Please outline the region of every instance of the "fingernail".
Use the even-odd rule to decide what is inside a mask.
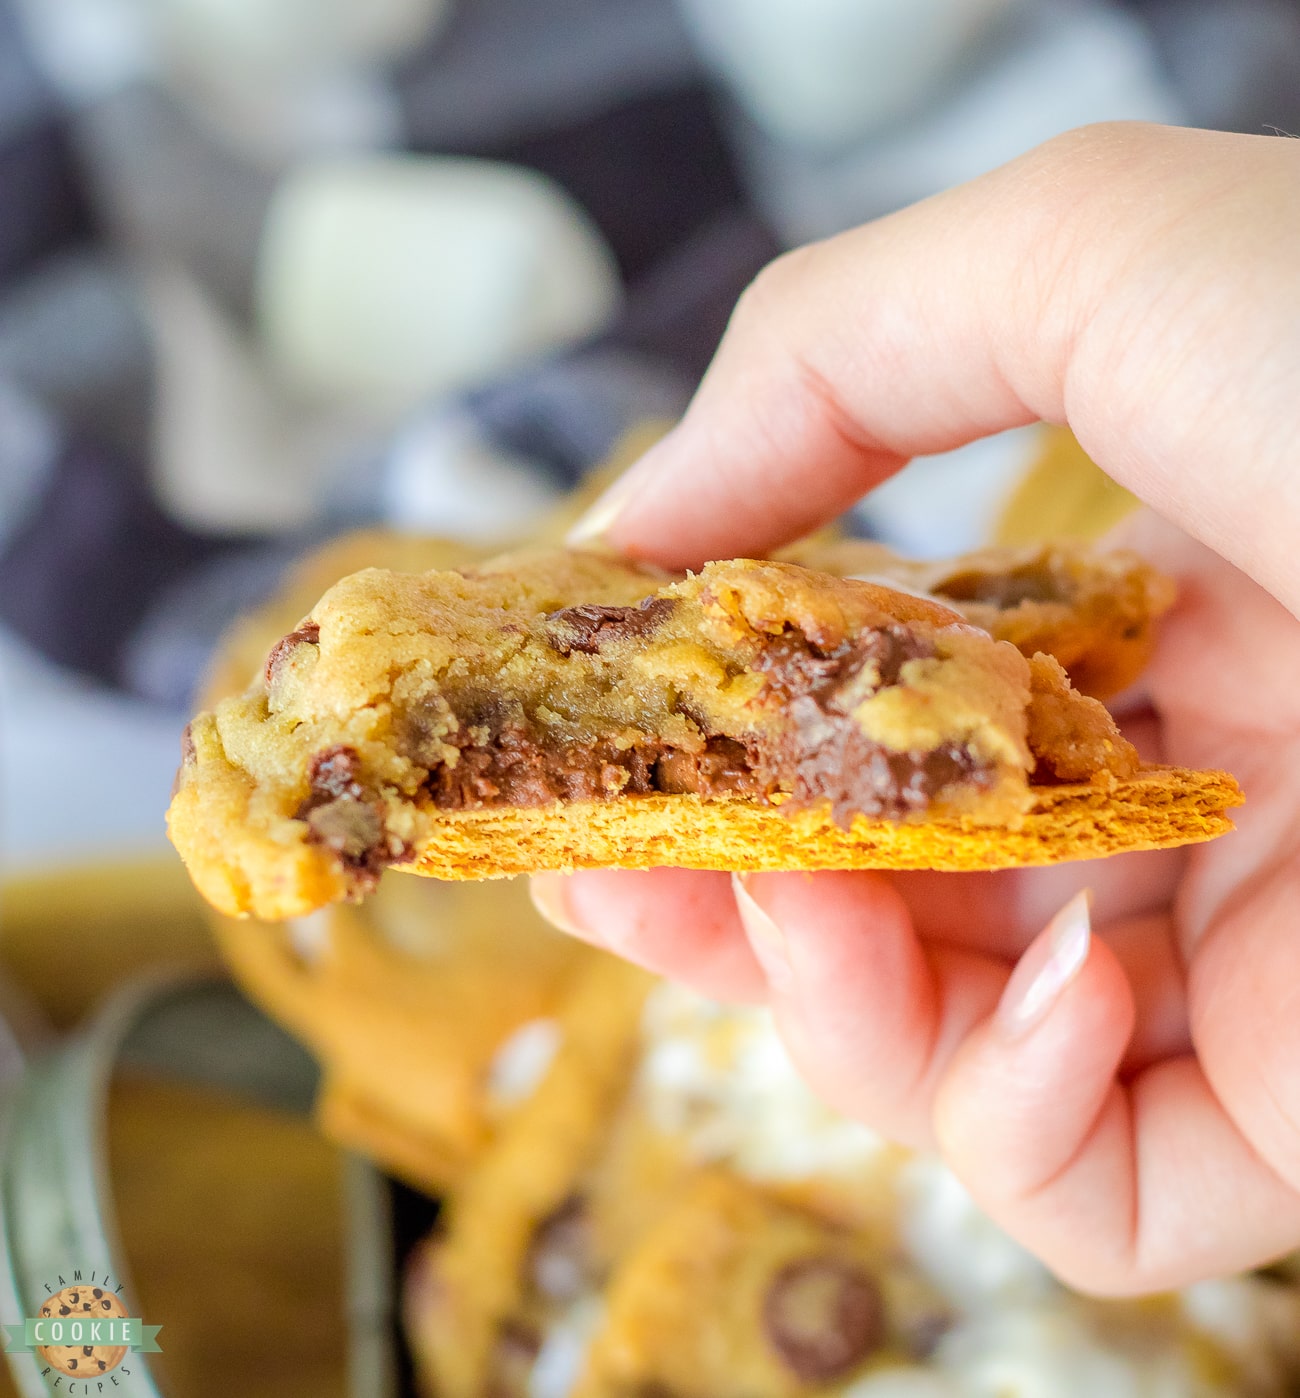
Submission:
[[[1012,1038],[1022,1037],[1045,1017],[1085,964],[1090,950],[1090,893],[1084,890],[1071,899],[1051,920],[1022,956],[1005,988],[997,1009],[997,1020],[1004,1034]]]
[[[636,467],[632,467],[617,479],[574,524],[565,536],[565,544],[571,548],[590,548],[603,542],[615,521],[623,512],[635,489]]]
[[[529,881],[530,895],[535,908],[545,920],[558,929],[568,934],[589,941],[593,938],[575,921],[569,906],[567,876],[556,874],[534,874]]]
[[[793,983],[793,976],[786,939],[778,924],[757,902],[747,886],[745,876],[733,873],[731,877],[736,905],[749,942],[770,984],[779,989],[787,988]]]

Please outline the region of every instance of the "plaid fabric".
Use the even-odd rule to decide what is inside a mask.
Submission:
[[[521,517],[581,478],[635,420],[679,412],[709,359],[740,289],[783,245],[845,226],[995,163],[1066,125],[1109,116],[1155,116],[1251,130],[1300,127],[1300,8],[1289,0],[1151,0],[1121,8],[1101,0],[1024,0],[969,52],[945,88],[908,117],[836,148],[796,148],[764,131],[705,64],[673,0],[458,0],[436,32],[391,56],[262,93],[269,106],[236,112],[220,86],[194,78],[140,0],[0,0],[0,621],[53,660],[154,702],[182,708],[215,636],[237,610],[265,594],[294,555],[329,532],[365,522],[471,534],[495,517]],[[607,244],[623,286],[622,308],[601,332],[393,419],[333,432],[274,380],[257,337],[257,261],[268,203],[295,162],[324,151],[362,148],[480,157],[540,170],[577,202]],[[227,371],[270,422],[291,425],[315,484],[292,509],[220,519],[191,508],[158,443],[175,430],[167,284],[187,286],[232,347]],[[191,404],[193,433],[222,428],[227,401]],[[1045,90],[1070,97],[1044,106]]]

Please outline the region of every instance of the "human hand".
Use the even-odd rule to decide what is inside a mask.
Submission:
[[[1179,579],[1181,593],[1125,725],[1149,759],[1232,770],[1248,795],[1235,833],[1207,846],[1046,869],[977,875],[841,873],[728,876],[671,870],[536,878],[537,902],[555,923],[718,997],[768,1000],[796,1061],[825,1099],[903,1142],[939,1149],[987,1212],[1076,1287],[1110,1294],[1160,1289],[1261,1263],[1300,1245],[1300,540],[1300,276],[1293,251],[1300,224],[1300,146],[1292,141],[1117,124],[1074,132],[981,179],[888,218],[778,259],[748,290],[686,419],[592,511],[581,537],[672,567],[764,551],[822,523],[916,455],[1038,419],[1069,423],[1091,456],[1156,510],[1129,522],[1123,540]]]

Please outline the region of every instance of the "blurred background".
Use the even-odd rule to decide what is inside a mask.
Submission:
[[[157,849],[180,725],[216,636],[233,616],[270,593],[293,558],[335,532],[369,523],[481,542],[517,533],[605,457],[627,427],[677,414],[706,364],[739,290],[779,249],[844,228],[978,173],[1075,124],[1136,117],[1257,132],[1300,129],[1300,5],[1293,0],[450,0],[0,0],[0,856],[9,870]],[[961,548],[987,535],[990,503],[1025,462],[1024,441],[977,448],[872,498],[854,526],[921,552]]]
[[[625,1034],[650,994],[647,1038],[623,1056],[698,1057],[721,1012],[636,985],[601,986],[613,970],[540,927],[517,886],[473,897],[404,878],[369,904],[282,929],[204,918],[162,832],[181,730],[200,691],[235,683],[334,577],[372,560],[414,567],[521,538],[682,411],[742,289],[771,257],[969,178],[1072,126],[1124,117],[1277,135],[1300,131],[1300,0],[0,0],[0,983],[0,1120],[0,1310],[9,1322],[49,1271],[52,1219],[118,1214],[95,1246],[127,1260],[150,1321],[165,1320],[163,1367],[171,1394],[412,1393],[410,1363],[392,1351],[397,1256],[413,1255],[443,1193],[492,1165],[491,1142],[546,1074],[564,1025],[606,1054],[599,1007],[622,1003]],[[952,1351],[971,1372],[1021,1346],[1023,1368],[959,1394],[1283,1393],[1272,1367],[1235,1386],[1278,1333],[1299,1374],[1300,1289],[1276,1277],[1185,1298],[1159,1314],[1195,1318],[1198,1355],[1213,1334],[1220,1387],[1151,1387],[1136,1366],[1104,1367],[1078,1313],[1063,1349],[1060,1287],[977,1212],[956,1183],[924,1160],[913,1171],[915,1262],[945,1297],[941,1330],[970,1298],[1032,1298],[1014,1343],[968,1332]],[[1053,531],[1123,509],[1065,435],[1034,427],[913,465],[855,509],[846,527],[924,556]],[[716,1063],[713,1111],[727,1132],[794,1129],[855,1160],[885,1160],[887,1144],[825,1114],[795,1081],[767,1024],[731,1025],[756,1097],[731,1099]],[[411,1329],[435,1369],[445,1348],[416,1275]],[[194,986],[222,963],[289,1037],[222,990]],[[493,1395],[568,1393],[525,1377]],[[219,638],[250,609],[260,612],[214,661]],[[164,1064],[204,1092],[158,1078]]]

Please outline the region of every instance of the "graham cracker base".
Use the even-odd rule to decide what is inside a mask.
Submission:
[[[786,814],[776,808],[717,798],[707,801],[691,795],[653,795],[601,803],[576,803],[545,809],[504,808],[440,813],[406,870],[440,879],[484,879],[534,872],[603,867],[642,869],[663,866],[744,872],[834,869],[917,869],[973,871],[1057,863],[1208,841],[1234,828],[1226,813],[1245,799],[1228,773],[1152,766],[1113,786],[1067,785],[1034,788],[1035,804],[1017,828],[981,826],[959,817],[904,824],[859,817],[848,832],[837,826],[824,808]]]

